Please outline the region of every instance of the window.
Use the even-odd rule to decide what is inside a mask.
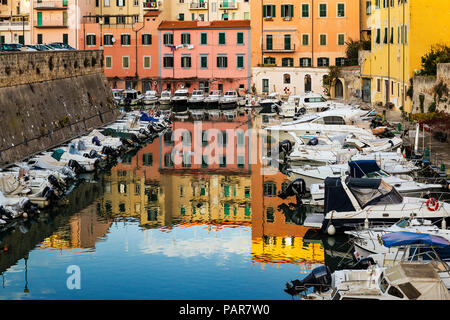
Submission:
[[[123,16],[117,16],[116,19],[116,24],[125,24],[125,17]]]
[[[327,4],[319,4],[319,17],[327,17]]]
[[[291,82],[291,78],[290,74],[284,74],[283,77],[283,84],[290,84]]]
[[[270,18],[275,17],[275,5],[263,5],[263,17],[266,18]]]
[[[225,55],[221,55],[217,56],[217,68],[227,68],[227,56]]]
[[[121,37],[121,45],[130,45],[130,35],[128,34],[122,34]]]
[[[107,69],[111,69],[112,67],[112,56],[105,56],[105,68]]]
[[[302,34],[302,45],[307,46],[309,45],[309,34]]]
[[[187,167],[191,167],[191,156],[190,152],[185,152],[187,153],[183,153],[182,160],[182,167],[189,168]]]
[[[144,153],[143,155],[143,159],[142,159],[144,167],[145,166],[152,166],[153,162],[153,154],[151,153]]]
[[[343,3],[338,3],[337,6],[337,17],[345,17],[345,4]]]
[[[200,36],[200,44],[203,45],[207,45],[208,43],[208,33],[201,33]]]
[[[250,13],[248,12],[244,12],[244,20],[250,20]]]
[[[178,20],[180,21],[184,21],[184,14],[182,13],[181,12],[178,16]]]
[[[262,91],[265,93],[269,93],[269,79],[262,79]]]
[[[124,1],[126,0],[116,0],[116,6],[119,7],[126,5],[124,3]]]
[[[380,0],[375,0],[375,5],[376,9],[379,9],[380,7]]]
[[[381,92],[381,79],[377,79],[377,92]]]
[[[366,1],[366,15],[370,15],[371,13],[371,1]]]
[[[335,65],[338,66],[344,66],[345,64],[346,58],[342,57],[338,57],[340,58],[336,58],[335,61]]]
[[[244,33],[242,32],[237,32],[237,44],[239,45],[243,45],[244,43]]]
[[[208,67],[208,56],[206,55],[200,55],[200,68],[203,69],[207,69]]]
[[[236,133],[236,142],[238,147],[242,147],[245,146],[245,133],[243,131],[239,130]]]
[[[239,69],[243,69],[244,67],[244,55],[237,55],[237,68]]]
[[[181,59],[181,67],[184,68],[190,68],[191,66],[191,57],[187,55],[186,56],[182,56]]]
[[[302,4],[301,8],[302,12],[302,18],[309,18],[309,4]]]
[[[226,43],[226,34],[223,32],[219,32],[218,37],[218,41],[219,45],[225,45]]]
[[[122,59],[122,68],[127,69],[129,68],[129,56],[123,56]]]
[[[284,49],[287,50],[291,50],[291,36],[290,34],[286,34],[285,36],[284,34]]]
[[[43,38],[42,34],[37,34],[37,42],[38,44],[42,44],[43,42]],[[4,40],[1,42],[4,43]]]
[[[376,30],[376,37],[375,42],[378,44],[380,44],[381,31],[378,27]]]
[[[170,56],[168,55],[169,56],[164,56],[163,60],[163,64],[164,68],[173,68],[173,57],[171,54]]]
[[[264,64],[268,64],[275,65],[276,63],[276,61],[274,57],[264,57]]]
[[[222,131],[218,134],[219,146],[226,146],[227,144],[227,133],[226,131]]]
[[[311,65],[311,58],[300,58],[300,67],[310,67]]]
[[[386,26],[384,29],[384,38],[383,43],[386,44],[388,43],[388,29]]]
[[[94,34],[88,34],[86,37],[86,45],[91,46],[95,46],[96,44],[96,35]]]
[[[151,67],[151,57],[149,56],[144,56],[143,59],[143,68],[146,69],[150,69]]]
[[[243,155],[238,155],[237,158],[237,167],[240,168],[244,168],[245,166],[245,156]]]
[[[166,153],[164,156],[164,166],[167,167],[173,167],[173,163],[171,153]]]
[[[338,45],[341,46],[345,45],[345,34],[338,34]]]
[[[390,43],[393,44],[394,42],[394,29],[395,28],[391,27],[390,38]]]
[[[285,67],[293,67],[293,58],[282,58],[282,66]]]
[[[192,43],[190,41],[190,33],[184,33],[182,34],[181,35],[181,44],[188,44]]]
[[[319,41],[320,40],[319,42],[321,46],[326,46],[327,44],[327,35],[325,34],[320,34],[319,38],[320,37]]]
[[[105,34],[103,39],[103,43],[105,46],[109,46],[113,45],[112,38],[113,40],[113,35],[111,34]]]
[[[329,66],[329,58],[320,57],[319,59],[318,57],[318,65],[319,67],[324,66]]]
[[[294,6],[289,4],[287,5],[281,5],[281,16],[282,18],[286,18],[288,19],[293,17]]]
[[[275,222],[274,221],[274,209],[271,207],[270,207],[266,209],[266,222],[271,223]]]
[[[266,35],[266,50],[272,50],[273,48],[273,36],[271,35]]]
[[[263,185],[263,192],[264,196],[275,196],[277,195],[276,190],[276,184],[272,182],[265,182]]]
[[[208,162],[208,157],[207,155],[203,155],[202,158],[201,168],[208,168],[209,160]],[[204,188],[202,188],[202,189],[204,193]]]
[[[163,36],[164,45],[173,45],[173,34],[171,33],[165,33]]]
[[[142,45],[151,45],[152,43],[152,38],[151,34],[142,34]]]
[[[226,156],[223,156],[223,155],[219,157],[219,167],[221,168],[225,168],[226,166]]]

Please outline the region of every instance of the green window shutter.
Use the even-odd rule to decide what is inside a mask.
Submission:
[[[206,45],[207,43],[207,33],[202,33],[201,36],[201,43],[202,45]]]
[[[37,24],[38,26],[42,26],[42,12],[37,12]]]
[[[272,5],[272,17],[275,17],[276,15],[276,6],[274,5]]]
[[[294,6],[293,5],[289,5],[289,16],[292,17],[294,16]]]
[[[224,44],[226,43],[225,34],[226,33],[219,33],[219,44]]]
[[[245,213],[244,213],[246,217],[249,217],[251,215],[250,206],[246,205],[245,208]]]
[[[200,191],[200,195],[203,196],[207,193],[206,192],[205,187],[201,187]]]
[[[242,56],[238,56],[237,59],[237,68],[244,68],[244,57]]]
[[[237,44],[244,44],[244,33],[242,32],[238,32],[237,35]]]
[[[287,5],[281,5],[281,17],[285,17],[285,6]]]
[[[183,217],[185,214],[185,208],[183,207],[181,207],[180,212],[180,213]]]
[[[225,215],[229,215],[230,213],[230,205],[227,203],[225,203],[224,206],[224,213]]]
[[[225,185],[224,188],[224,195],[225,197],[229,197],[230,192],[229,191],[229,185]]]
[[[267,17],[267,5],[263,5],[263,17]]]

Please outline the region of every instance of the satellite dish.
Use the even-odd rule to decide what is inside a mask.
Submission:
[[[113,37],[112,36],[111,42],[114,43],[116,42],[116,39]]]

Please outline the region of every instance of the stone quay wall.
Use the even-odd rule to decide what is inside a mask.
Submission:
[[[55,146],[115,120],[119,114],[114,102],[113,96],[107,80],[103,72],[103,52],[98,50],[75,51],[53,51],[0,53],[0,166],[4,166]]]

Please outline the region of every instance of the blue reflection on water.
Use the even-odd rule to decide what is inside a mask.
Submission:
[[[209,230],[204,224],[188,227],[175,227],[171,230],[163,229],[146,230],[139,227],[139,222],[115,222],[111,226],[104,240],[96,243],[95,250],[83,251],[52,250],[37,248],[29,252],[26,271],[24,258],[4,273],[4,287],[0,289],[0,299],[189,299],[291,299],[283,290],[285,281],[305,276],[299,272],[299,266],[294,264],[265,265],[263,270],[261,263],[251,262],[251,228],[247,227],[215,229]],[[78,265],[81,270],[81,290],[69,290],[65,284],[70,275],[65,272],[69,265]],[[26,279],[29,292],[24,294]]]

